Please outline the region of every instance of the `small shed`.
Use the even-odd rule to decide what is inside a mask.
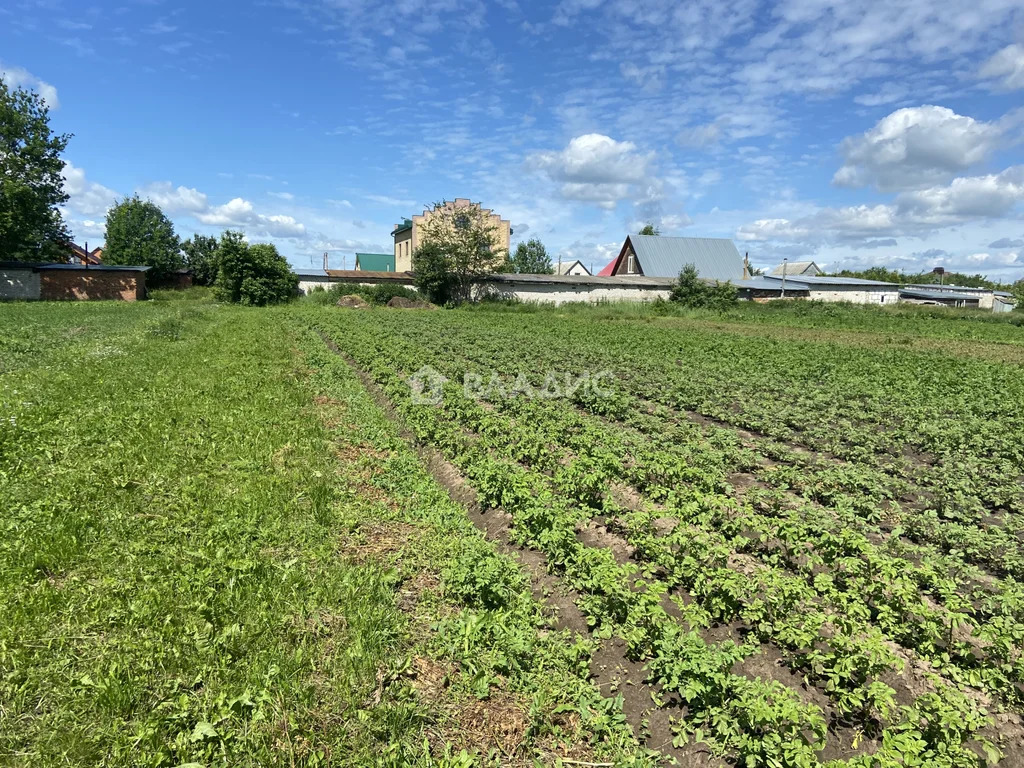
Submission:
[[[390,254],[356,253],[355,270],[360,271],[389,272],[395,272],[395,254]]]

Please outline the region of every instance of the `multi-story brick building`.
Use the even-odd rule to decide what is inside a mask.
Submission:
[[[465,208],[476,208],[481,210],[494,230],[497,240],[497,248],[508,254],[512,230],[509,221],[503,219],[489,209],[483,209],[480,203],[474,203],[466,198],[457,198],[453,201],[448,201],[405,220],[393,228],[395,267],[396,272],[412,271],[412,255],[422,243],[424,223],[441,212],[447,214],[454,210]]]

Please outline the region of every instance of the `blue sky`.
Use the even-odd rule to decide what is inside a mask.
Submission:
[[[228,2],[14,0],[0,7],[0,68],[6,81],[37,89],[52,104],[55,128],[75,134],[67,151],[68,218],[78,241],[102,242],[104,211],[116,197],[137,192],[161,204],[182,236],[242,228],[252,240],[272,240],[298,268],[318,264],[327,249],[333,266],[351,266],[354,251],[391,251],[391,225],[437,200],[471,196],[511,220],[517,239],[538,236],[552,253],[600,268],[643,221],[654,221],[665,234],[732,237],[757,265],[808,257],[835,268],[879,264],[908,269],[942,266],[1013,280],[1024,277],[1024,10],[1019,0],[884,0],[787,0],[775,4],[748,0],[569,0],[546,4],[509,0],[277,0]]]

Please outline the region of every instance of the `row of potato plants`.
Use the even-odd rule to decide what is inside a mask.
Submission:
[[[405,407],[407,419],[419,437],[444,449],[469,475],[488,502],[513,512],[518,529],[564,568],[567,578],[597,605],[583,603],[592,617],[614,617],[613,625],[629,637],[632,650],[647,661],[656,679],[670,688],[685,678],[689,687],[693,676],[661,675],[659,665],[676,656],[661,656],[663,638],[678,638],[680,630],[654,599],[670,584],[651,579],[648,591],[639,594],[629,582],[633,570],[615,564],[605,552],[581,546],[574,532],[582,514],[603,496],[595,490],[594,474],[600,476],[603,466],[590,454],[582,464],[578,457],[559,470],[549,463],[543,472],[532,472],[501,458],[511,447],[504,435],[532,433],[536,425],[520,418],[488,421],[496,415],[475,403],[465,403],[456,388],[449,389],[442,409]],[[864,672],[879,664],[886,646],[876,642],[872,653],[864,653],[859,637],[849,632],[829,638],[829,650],[806,653],[808,668],[818,678],[834,676],[827,684],[844,715],[874,709],[891,724],[882,731],[883,748],[893,755],[908,747],[909,724],[924,720],[934,725],[949,720],[959,727],[924,728],[922,732],[943,734],[939,742],[915,742],[917,748],[970,759],[962,744],[980,728],[985,717],[965,699],[946,689],[939,695],[921,697],[913,706],[900,709],[900,717],[892,718],[891,690]],[[775,641],[804,632],[803,639],[821,635],[823,625],[798,627],[785,621],[807,583],[769,567],[759,589],[744,592],[736,571],[726,567],[713,569],[710,577],[700,568],[689,577],[691,591],[700,576],[700,616],[688,616],[689,635],[712,619],[725,620],[729,610],[744,609],[753,626],[761,628],[763,638]],[[423,354],[423,334],[416,335],[416,343],[401,344],[401,336],[389,337],[384,344],[374,343],[375,330],[360,340],[348,330],[346,347],[362,366],[371,371],[400,406],[409,395],[403,377],[424,362],[439,363],[436,353]],[[709,739],[725,748],[753,750],[752,744],[704,732],[701,719],[691,711],[681,735]],[[733,547],[703,520],[703,527],[679,526],[677,530],[691,534],[696,530],[711,537],[708,551],[728,559]],[[652,563],[669,553],[675,579],[687,580],[677,555],[682,549],[647,541]],[[726,699],[712,698],[716,706],[744,701],[750,686],[728,677]],[[776,601],[774,622],[765,620],[764,606],[757,603],[762,591]],[[643,545],[643,526],[630,525],[635,543]],[[810,733],[820,732],[820,714],[813,718],[802,704],[812,726]],[[680,534],[680,543],[692,547],[698,536]],[[800,702],[787,693],[785,711]],[[843,674],[860,685],[842,685]],[[804,592],[812,602],[819,602],[819,594]],[[734,712],[738,724],[750,715]],[[684,699],[696,695],[688,686]],[[808,748],[818,740],[803,739]],[[477,439],[466,436],[470,426]]]
[[[793,486],[812,500],[855,507],[865,516],[878,520],[883,506],[888,506],[887,519],[895,520],[900,534],[918,542],[930,543],[1001,576],[1024,578],[1024,556],[1019,545],[1023,518],[1013,513],[1021,495],[1019,464],[1015,473],[988,475],[974,471],[952,471],[945,465],[931,475],[953,483],[966,479],[999,479],[989,485],[1007,511],[1001,518],[994,518],[977,498],[963,494],[936,494],[936,489],[928,486],[929,477],[916,477],[912,467],[898,456],[877,466],[849,457],[842,463],[810,457],[773,438],[760,435],[758,448],[765,456],[788,462],[786,466],[760,474],[770,484]],[[479,346],[507,365],[511,361],[527,361],[534,369],[585,362],[591,365],[609,365],[608,357],[601,358],[596,344],[575,348],[565,343],[561,329],[557,327],[545,333],[543,329],[530,328],[528,333],[508,327],[508,317],[503,325],[485,334],[474,328],[463,336],[462,348]],[[599,402],[593,404],[600,412],[634,421],[642,414],[643,395],[676,408],[682,407],[665,381],[688,380],[677,371],[660,371],[657,377],[641,377],[644,359],[633,364],[623,360],[616,366],[622,391],[613,403]],[[705,407],[704,415],[736,418],[735,407],[724,413]],[[829,435],[843,434],[844,425],[836,424],[829,431]],[[430,332],[431,326],[420,326],[416,333]],[[452,328],[443,330],[450,346]],[[872,428],[869,438],[883,433],[878,428]],[[896,499],[910,497],[902,506]]]
[[[863,617],[877,625],[886,639],[892,639],[921,656],[958,683],[981,687],[1015,705],[1021,704],[1018,686],[1024,675],[1013,648],[1022,628],[1005,615],[976,610],[940,568],[912,565],[903,558],[889,556],[860,533],[849,530],[840,520],[831,526],[823,522],[820,508],[804,505],[790,511],[769,494],[760,502],[772,510],[768,517],[735,505],[723,516],[732,537],[730,546],[758,555],[772,565],[784,564],[821,593],[819,598],[843,613]],[[571,446],[579,458],[595,462],[650,495],[666,498],[681,481],[703,493],[726,486],[724,471],[706,462],[692,464],[673,474],[667,486],[650,483],[651,469],[643,459],[668,460],[676,470],[681,467],[677,451],[645,451],[643,446],[632,446],[630,467],[622,467],[617,457],[627,454],[620,434],[589,425],[547,401],[514,400],[495,403],[530,421],[530,431],[522,438],[500,447],[518,460],[534,461],[540,438]],[[500,435],[513,434],[504,423],[489,429],[487,417],[473,425],[475,429]],[[685,457],[691,460],[702,446],[692,442]],[[600,455],[589,454],[587,446],[600,446]],[[561,458],[548,448],[549,459],[557,463]],[[729,499],[720,497],[717,502],[725,510]],[[931,594],[924,598],[918,589],[925,589]],[[419,334],[417,343],[424,344],[426,339]],[[802,561],[797,567],[795,550]],[[523,438],[530,447],[524,453]],[[645,482],[637,483],[638,472]]]

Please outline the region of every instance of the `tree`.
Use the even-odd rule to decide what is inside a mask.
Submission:
[[[1015,310],[1024,312],[1024,278],[1023,278],[1013,283],[1010,289],[1015,303]]]
[[[521,274],[553,274],[552,261],[540,239],[533,238],[526,242],[520,242],[505,264],[505,271]]]
[[[651,222],[647,222],[644,226],[639,232],[638,234],[643,235],[656,236],[660,236],[660,230]]]
[[[60,156],[71,138],[70,134],[52,134],[49,124],[49,110],[44,100],[37,94],[20,88],[11,89],[0,79],[0,258],[24,261],[67,260],[67,244],[71,237],[58,207],[70,199],[64,190],[63,161]]]
[[[247,305],[260,306],[288,301],[295,295],[298,287],[298,278],[292,271],[287,261],[272,244],[262,243],[250,245],[245,242],[242,233],[234,231],[225,231],[221,237],[215,257],[218,265],[218,274],[216,282],[217,296],[222,301]]]
[[[196,234],[191,238],[182,242],[181,247],[184,254],[185,264],[192,272],[192,281],[194,285],[209,286],[215,282],[218,270],[216,255],[218,244],[217,238]]]
[[[417,288],[426,295],[429,301],[438,304],[444,304],[452,300],[455,290],[455,281],[448,257],[442,246],[436,242],[427,241],[413,252],[412,264]]]
[[[103,254],[103,264],[118,265],[145,265],[151,268],[148,278],[156,284],[168,278],[184,264],[180,251],[180,244],[171,222],[156,204],[135,195],[123,199],[108,211],[106,219],[106,238]]]
[[[688,308],[701,308],[717,310],[725,309],[735,304],[738,300],[737,290],[728,282],[723,283],[709,284],[701,280],[694,265],[688,263],[681,271],[677,280],[670,293],[670,300]]]
[[[451,203],[443,202],[435,205],[433,213],[422,225],[423,243],[413,254],[413,270],[418,287],[436,303],[463,302],[473,298],[473,288],[477,279],[500,268],[505,261],[506,251],[498,246],[497,229],[478,205],[458,207]]]

